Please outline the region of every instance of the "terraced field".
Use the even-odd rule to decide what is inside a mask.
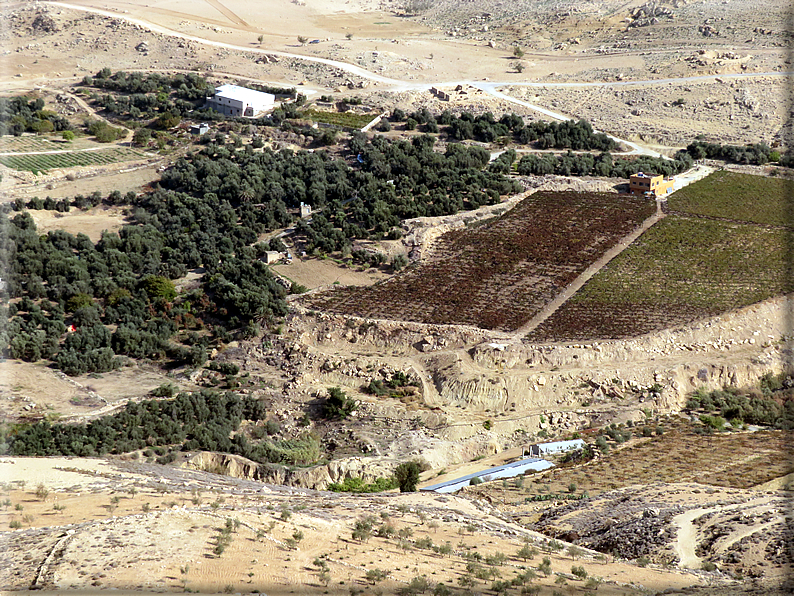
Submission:
[[[116,147],[94,151],[77,151],[61,153],[33,154],[28,154],[8,156],[0,156],[0,164],[16,170],[38,172],[61,168],[67,168],[79,166],[101,165],[134,160],[146,157],[142,152],[122,147]]]
[[[309,109],[302,112],[302,117],[314,121],[339,126],[358,129],[363,127],[375,118],[377,114],[359,114],[346,112],[342,113]]]
[[[794,225],[794,217],[791,201],[794,196],[794,181],[790,180],[744,174],[725,171],[719,171],[674,193],[669,199],[669,207],[671,211],[702,216],[725,218],[768,225]]]
[[[445,234],[435,245],[426,261],[381,284],[365,288],[342,288],[306,298],[307,304],[312,308],[366,317],[440,324],[462,324],[507,331],[516,329],[526,322],[603,253],[655,212],[655,203],[624,195],[605,193],[539,192],[526,199],[497,220],[478,228],[458,230]]]
[[[672,216],[659,222],[595,276],[576,294],[549,318],[527,336],[527,341],[554,341],[626,338],[685,323],[745,306],[794,290],[787,252],[791,242],[792,230],[706,219]]]
[[[576,485],[578,490],[594,496],[606,491],[628,486],[657,483],[696,482],[707,485],[735,488],[751,488],[794,471],[794,465],[786,455],[789,451],[792,434],[785,431],[733,432],[717,433],[705,439],[693,433],[693,426],[681,421],[671,420],[655,427],[663,429],[664,435],[654,435],[655,425],[648,425],[652,438],[640,438],[640,430],[635,431],[637,437],[617,451],[614,444],[609,454],[586,466],[562,466],[544,473],[542,482],[534,481],[530,474],[521,487],[511,486],[506,498],[538,494],[565,494],[572,483]],[[495,488],[502,492],[501,482],[464,490],[479,497],[493,493]]]
[[[5,135],[0,138],[0,152],[27,152],[57,150],[65,148],[62,143],[58,143],[43,137],[38,136],[26,135],[18,137]]]

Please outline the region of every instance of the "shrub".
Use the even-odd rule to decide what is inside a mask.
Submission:
[[[582,580],[586,579],[588,574],[587,573],[583,566],[571,566],[571,573],[577,577]]]
[[[400,463],[395,470],[394,476],[396,479],[401,492],[416,492],[416,486],[419,480],[419,475],[422,469],[421,465],[416,461]]]
[[[328,394],[325,402],[323,405],[323,415],[327,418],[337,418],[344,419],[354,411],[358,405],[357,401],[350,398],[338,387],[332,387],[328,389]]]
[[[162,276],[154,275],[150,275],[143,280],[142,287],[149,297],[151,299],[161,298],[167,301],[173,300],[176,296],[176,290],[173,283],[168,279]]]
[[[35,495],[38,499],[42,501],[46,500],[49,494],[49,491],[46,486],[41,482],[36,488]]]
[[[372,534],[373,524],[373,519],[368,516],[358,520],[355,523],[352,534],[352,538],[361,542],[365,542],[368,541]]]
[[[716,430],[723,430],[726,420],[720,416],[702,415],[700,417],[700,422],[704,424],[708,428]]]
[[[155,397],[159,397],[172,398],[178,392],[178,388],[175,384],[171,383],[163,383],[152,391],[152,395]]]

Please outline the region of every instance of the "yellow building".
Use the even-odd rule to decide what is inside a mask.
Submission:
[[[639,172],[630,177],[630,193],[636,195],[643,195],[649,192],[654,194],[657,198],[665,196],[673,192],[674,188],[674,178],[665,178],[661,175],[652,175]]]

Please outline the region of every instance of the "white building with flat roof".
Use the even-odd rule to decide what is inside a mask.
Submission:
[[[215,89],[215,95],[207,99],[206,106],[218,112],[229,116],[244,117],[253,117],[274,107],[275,99],[274,95],[234,85],[226,84]]]

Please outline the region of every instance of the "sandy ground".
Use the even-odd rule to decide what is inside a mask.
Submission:
[[[55,199],[71,198],[78,194],[86,196],[98,191],[104,196],[117,189],[124,194],[129,191],[138,192],[142,191],[144,187],[154,181],[159,179],[158,165],[147,166],[142,168],[136,168],[132,171],[124,171],[131,167],[127,164],[118,164],[119,172],[106,171],[96,174],[78,178],[74,180],[69,180],[62,176],[57,180],[52,180],[45,182],[35,182],[16,186],[13,191],[13,198],[20,196],[27,199],[37,196],[43,199],[49,196]]]
[[[0,459],[0,482],[18,484],[22,483],[32,492],[39,484],[43,484],[49,489],[55,491],[65,490],[75,487],[80,491],[90,491],[97,487],[110,488],[112,483],[110,479],[98,475],[96,478],[90,478],[88,473],[109,473],[114,471],[113,466],[107,461],[99,459],[56,457],[52,458],[20,458],[6,457]],[[17,495],[20,499],[30,499],[31,495],[20,491]]]
[[[365,587],[366,570],[383,569],[388,575],[378,587],[389,595],[418,575],[426,575],[433,585],[440,580],[454,586],[465,571],[464,553],[475,551],[484,556],[500,552],[510,555],[519,549],[524,535],[530,542],[543,539],[493,515],[489,506],[454,497],[416,493],[351,496],[293,490],[151,465],[115,466],[84,458],[6,458],[0,461],[0,471],[8,483],[27,478],[25,486],[4,487],[8,504],[0,514],[0,526],[7,527],[11,520],[24,520],[22,529],[0,534],[6,547],[5,558],[10,564],[0,574],[3,589],[29,587],[31,580],[43,588],[76,591],[94,588],[127,591],[182,591],[186,587],[208,593],[257,591],[278,594],[294,591],[301,594],[348,593],[350,587]],[[627,595],[672,587],[681,588],[702,582],[696,575],[660,569],[642,568],[618,560],[604,565],[585,555],[579,561],[591,574],[604,578],[598,594]],[[397,538],[371,538],[363,543],[350,538],[353,523],[366,513],[409,536],[402,544]],[[534,583],[551,586],[560,574],[566,575],[572,561],[563,555],[551,554],[553,574]],[[212,551],[226,519],[237,520],[239,525],[221,556]],[[451,543],[453,551],[446,557],[412,546],[418,538],[428,538],[435,544]],[[510,578],[524,567],[540,564],[540,558],[527,562],[510,558],[498,571],[503,578]],[[319,557],[325,559],[330,574],[323,580],[314,561]],[[45,497],[34,494],[40,482],[50,491]],[[296,548],[288,544],[297,531],[303,534]]]
[[[67,213],[60,213],[56,211],[38,210],[28,210],[36,225],[37,231],[42,234],[52,230],[64,230],[74,235],[81,233],[87,235],[93,242],[97,242],[101,237],[103,231],[116,231],[125,224],[124,208],[100,206],[85,212],[73,209]]]
[[[463,39],[452,31],[429,27],[420,18],[408,19],[391,12],[379,11],[373,3],[318,0],[271,4],[266,12],[242,0],[204,1],[174,0],[154,4],[138,0],[77,0],[50,4],[59,15],[70,7],[86,8],[121,17],[155,29],[158,34],[178,34],[189,42],[159,54],[158,43],[150,42],[151,56],[127,57],[125,68],[140,66],[184,67],[186,59],[193,68],[232,69],[241,75],[265,78],[267,73],[294,81],[316,83],[305,68],[303,76],[282,72],[279,66],[255,64],[244,52],[276,51],[342,61],[364,68],[399,85],[399,80],[433,83],[486,79],[519,82],[572,77],[601,80],[625,71],[633,76],[700,73],[699,68],[709,74],[740,71],[740,64],[710,65],[694,68],[679,55],[695,41],[716,48],[737,49],[739,32],[732,33],[727,40],[716,38],[706,42],[694,33],[704,17],[689,11],[674,33],[693,31],[670,44],[660,43],[652,35],[666,34],[664,23],[646,34],[638,28],[624,32],[619,21],[635,2],[619,7],[611,25],[599,17],[580,16],[576,25],[564,22],[544,23],[548,44],[523,56],[524,72],[516,72],[511,40],[526,37],[525,27],[492,24],[493,31]],[[47,74],[57,72],[58,79],[96,72],[116,53],[115,39],[104,40],[97,55],[53,54],[44,48],[11,58],[5,72],[20,72],[31,79],[46,80]],[[751,71],[771,70],[785,59],[784,52],[763,38],[748,44],[756,59],[750,63]],[[773,1],[768,3],[773,10],[751,13],[757,24],[779,27],[780,7]],[[192,44],[200,39],[226,45],[221,51],[208,53]],[[298,36],[319,40],[316,44],[300,45]],[[526,29],[532,28],[533,13],[526,14]],[[568,44],[570,34],[582,36],[576,44]],[[2,83],[14,84],[10,73]],[[709,6],[709,11],[719,17],[718,11]]]
[[[165,383],[172,383],[183,389],[192,390],[196,388],[193,384],[184,380],[166,376],[164,372],[153,366],[142,364],[105,373],[70,377],[42,363],[30,363],[19,361],[7,360],[0,363],[0,414],[24,417],[39,418],[44,415],[51,417],[63,417],[72,419],[104,411],[121,401],[145,396],[154,389]]]
[[[310,289],[337,284],[359,286],[370,285],[384,279],[389,278],[388,274],[378,269],[370,268],[363,270],[354,269],[343,266],[330,259],[310,258],[294,258],[291,264],[272,265],[273,270],[289,279]]]

